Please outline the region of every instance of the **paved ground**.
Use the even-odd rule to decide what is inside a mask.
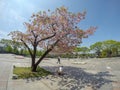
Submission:
[[[120,90],[120,58],[116,58],[98,59],[62,59],[60,65],[64,66],[64,69],[65,75],[61,77],[57,76],[58,75],[51,76],[35,79],[22,80],[22,79],[17,80],[13,80],[11,79],[12,75],[12,69],[13,65],[20,66],[30,66],[30,63],[29,58],[8,54],[0,54],[0,90],[27,90],[25,89],[34,90]],[[47,59],[43,61],[41,61],[43,62],[39,65],[53,72],[55,72],[59,65],[55,62],[57,62],[57,59],[51,59],[47,60]]]

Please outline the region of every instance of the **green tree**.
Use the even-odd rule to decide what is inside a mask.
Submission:
[[[75,50],[76,54],[79,56],[80,53],[81,55],[81,57],[88,57],[88,52],[90,51],[88,47],[76,47]]]
[[[10,45],[7,45],[5,48],[5,52],[10,53],[12,53],[13,49]]]
[[[13,49],[13,53],[18,55],[19,53],[19,51],[17,47],[14,47]]]
[[[41,55],[45,52],[43,51],[37,50],[36,52],[36,56],[43,56]]]
[[[17,54],[19,54],[19,50],[17,49],[22,49],[20,48],[24,47],[22,43],[10,40],[6,39],[1,39],[0,43],[5,44],[6,47],[5,47],[7,51],[7,52]],[[13,50],[10,50],[11,49]]]
[[[105,40],[107,41],[97,42],[89,47],[91,48],[90,49],[95,52],[98,57],[105,57],[118,56],[119,55],[120,47],[120,42],[119,41],[111,40]]]
[[[107,41],[103,41],[103,48],[107,50],[107,52],[106,52],[108,57],[113,56],[118,56],[118,52],[120,48],[120,42],[113,40],[105,40]]]
[[[90,46],[90,51],[91,49],[94,53],[95,51],[96,56],[99,57],[100,57],[102,49],[103,49],[102,44],[102,42],[96,42],[96,43]]]
[[[99,57],[104,58],[108,57],[108,52],[107,54],[108,50],[109,49],[104,49],[103,51],[102,49],[101,56]]]
[[[21,55],[25,54],[23,53],[24,51],[24,49],[20,49],[19,54]]]

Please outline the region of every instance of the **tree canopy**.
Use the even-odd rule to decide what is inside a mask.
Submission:
[[[82,38],[87,38],[88,36],[93,34],[96,29],[96,27],[91,27],[86,30],[82,30],[82,29],[78,27],[78,23],[82,21],[81,20],[85,19],[85,16],[86,12],[80,13],[75,13],[69,12],[67,8],[63,7],[59,7],[61,8],[57,8],[54,12],[51,12],[49,9],[46,13],[46,11],[39,12],[35,14],[32,15],[30,20],[29,22],[25,22],[24,24],[26,27],[26,32],[16,31],[11,32],[9,35],[11,35],[12,39],[16,41],[20,41],[24,43],[24,44],[27,48],[32,58],[32,62],[31,66],[33,71],[35,71],[37,66],[49,52],[54,51],[71,51],[71,50],[82,42]],[[39,47],[45,50],[44,54],[41,56],[37,62],[35,62],[36,53],[37,47]]]
[[[100,57],[104,57],[117,56],[119,55],[120,47],[120,42],[119,41],[111,40],[104,40],[106,41],[98,42],[97,42],[90,46],[90,49],[96,52],[97,56]]]

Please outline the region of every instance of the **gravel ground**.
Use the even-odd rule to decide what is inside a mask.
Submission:
[[[13,65],[20,66],[30,66],[30,58],[23,57],[10,54],[0,54],[0,90],[27,90],[25,89],[34,90],[75,90],[120,90],[120,57],[112,58],[96,59],[98,58],[80,59],[61,59],[61,64],[57,64],[57,59],[51,59],[51,58],[43,60],[40,64],[40,66],[44,68],[53,72],[55,74],[50,76],[37,79],[29,79],[29,81],[25,80],[13,80],[11,79],[12,75],[12,69]],[[58,76],[56,72],[59,66],[63,66],[64,74],[63,76]]]

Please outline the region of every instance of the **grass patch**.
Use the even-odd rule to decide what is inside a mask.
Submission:
[[[19,77],[17,78],[24,78],[22,79],[26,78],[30,78],[39,77],[46,76],[52,74],[51,72],[44,69],[40,67],[37,68],[37,72],[32,72],[30,67],[15,67],[13,70],[13,74],[15,74]]]

